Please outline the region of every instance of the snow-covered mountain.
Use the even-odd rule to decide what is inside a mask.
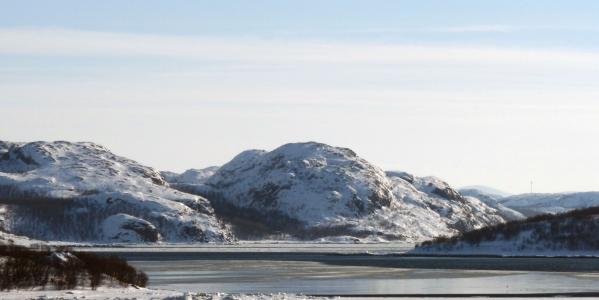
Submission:
[[[161,174],[169,184],[198,184],[203,183],[209,178],[214,175],[219,168],[218,166],[213,166],[200,169],[189,169],[184,172],[180,174],[175,173],[166,171],[161,172]]]
[[[423,236],[452,235],[457,233],[500,223],[505,221],[500,212],[473,197],[467,197],[461,194],[439,178],[433,177],[417,177],[405,172],[386,172],[394,187],[393,194],[402,208],[401,211],[408,211],[418,219],[430,220],[427,227],[431,228],[436,224],[441,224],[440,232],[436,234],[427,234]]]
[[[286,232],[302,238],[313,238],[344,235],[359,237],[374,237],[388,239],[418,240],[439,235],[447,235],[505,221],[497,211],[474,198],[462,196],[444,182],[432,177],[420,178],[404,173],[391,172],[387,173],[358,156],[351,149],[332,147],[318,142],[286,144],[272,151],[250,150],[243,152],[221,167],[206,180],[198,180],[195,184],[190,182],[177,186],[183,190],[206,196],[210,199],[218,214],[241,227],[255,231],[265,228],[276,231]]]
[[[483,194],[491,196],[497,198],[502,198],[507,197],[513,195],[513,194],[504,191],[491,187],[483,185],[469,185],[471,186],[466,186],[462,187],[459,189],[460,191],[465,190],[476,190]]]
[[[440,238],[422,243],[414,252],[419,253],[452,254],[485,254],[508,255],[597,255],[599,250],[599,207],[593,207],[555,215],[542,215],[523,220],[510,222],[464,233],[450,238]]]
[[[510,196],[496,200],[501,204],[505,206],[518,211],[527,216],[533,216],[543,214],[552,213],[552,214],[565,212],[577,209],[599,206],[599,192],[576,192],[572,193],[538,194],[525,194]]]
[[[198,196],[184,193],[171,188],[157,171],[128,159],[115,155],[102,146],[91,143],[51,142],[16,143],[0,142],[0,201],[3,205],[0,215],[1,227],[8,232],[44,240],[90,241],[115,242],[196,241],[223,241],[230,238],[229,233],[217,219],[208,200]]]
[[[525,215],[498,202],[502,197],[496,194],[489,194],[483,191],[476,189],[460,189],[459,191],[462,195],[476,198],[483,202],[489,206],[497,210],[503,218],[510,221],[513,220],[519,220],[527,218]]]
[[[20,143],[0,142],[0,230],[41,240],[113,242],[150,242],[223,241],[231,239],[231,235],[221,220],[232,223],[242,238],[287,235],[308,239],[347,236],[370,239],[396,239],[417,241],[442,235],[450,235],[503,222],[512,218],[500,204],[463,195],[436,177],[417,177],[404,172],[385,172],[356,155],[352,150],[313,142],[286,144],[272,151],[254,150],[244,151],[224,166],[189,170],[181,174],[157,171],[128,159],[114,155],[104,147],[91,143],[49,142]]]
[[[532,193],[504,196],[498,190],[486,187],[482,189],[477,188],[478,186],[460,189],[460,194],[475,197],[486,203],[488,205],[495,208],[503,213],[504,218],[511,220],[534,216],[542,214],[553,214],[571,211],[577,209],[599,206],[599,192],[580,192],[558,193]]]

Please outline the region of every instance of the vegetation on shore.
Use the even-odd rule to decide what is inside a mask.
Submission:
[[[78,287],[90,286],[93,290],[103,284],[109,284],[145,286],[148,280],[147,276],[144,272],[138,271],[123,259],[116,256],[104,256],[86,252],[76,252],[66,248],[60,248],[52,249],[47,246],[33,246],[29,248],[15,245],[0,245],[0,290],[40,288],[71,289]]]
[[[523,220],[512,221],[466,232],[450,237],[440,237],[420,243],[416,248],[435,248],[452,249],[458,245],[477,246],[484,242],[506,241],[513,242],[516,250],[520,250],[540,248],[547,250],[599,250],[599,207],[592,207],[559,214],[545,214],[536,216]]]

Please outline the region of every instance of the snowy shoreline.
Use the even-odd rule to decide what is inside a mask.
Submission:
[[[244,241],[232,244],[173,244],[151,245],[146,244],[96,245],[80,245],[72,247],[78,251],[126,253],[132,252],[147,253],[153,252],[162,253],[174,252],[195,253],[219,253],[233,255],[237,253],[242,254],[262,253],[267,254],[271,253],[282,254],[305,254],[352,255],[423,257],[492,257],[557,258],[561,257],[574,258],[599,258],[599,253],[595,251],[518,251],[511,249],[503,249],[499,247],[485,247],[453,249],[448,250],[444,249],[417,248],[414,243],[406,242],[387,242],[351,243],[276,241]]]
[[[265,300],[313,300],[336,299],[399,299],[407,300],[414,299],[503,299],[507,296],[511,299],[570,299],[574,297],[597,297],[598,293],[552,293],[530,294],[450,294],[404,295],[400,294],[394,295],[345,295],[337,296],[333,295],[313,296],[300,294],[282,293],[260,293],[252,294],[220,293],[195,293],[174,291],[168,290],[129,287],[125,288],[100,288],[94,291],[89,289],[63,290],[21,290],[5,292],[0,292],[0,299],[6,300],[39,299],[48,300],[52,299],[69,300],[123,300],[127,299],[146,300]]]
[[[168,300],[232,300],[236,299],[251,300],[274,300],[327,299],[333,297],[313,297],[296,294],[287,294],[283,293],[273,294],[237,294],[215,293],[195,293],[156,289],[138,288],[134,287],[118,288],[108,288],[104,287],[96,290],[85,289],[67,290],[20,290],[5,292],[0,292],[0,299],[7,300],[38,299],[56,299],[67,300],[84,299],[93,300],[132,299],[143,300],[150,299],[157,300],[161,299]]]

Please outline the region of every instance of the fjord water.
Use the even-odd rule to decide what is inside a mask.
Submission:
[[[545,272],[423,269],[408,269],[362,266],[340,266],[330,265],[320,262],[297,261],[241,260],[198,260],[194,261],[137,261],[132,263],[147,272],[150,278],[149,287],[187,291],[241,293],[273,293],[277,292],[338,295],[349,294],[439,294],[464,293],[538,293],[581,292],[599,291],[599,274],[583,272]]]
[[[134,265],[148,273],[150,279],[148,287],[186,291],[241,293],[273,293],[277,292],[338,295],[359,294],[497,294],[599,292],[599,258],[508,258],[486,257],[422,257],[327,253],[253,252],[196,252],[188,250],[181,252],[165,251],[119,252]]]

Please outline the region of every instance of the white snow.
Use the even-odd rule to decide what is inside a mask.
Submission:
[[[530,193],[514,195],[506,194],[494,189],[483,186],[471,186],[460,189],[461,194],[475,197],[495,208],[503,212],[504,217],[511,220],[534,216],[541,214],[552,214],[561,213],[577,209],[599,206],[599,192],[576,192],[554,193]]]
[[[551,194],[541,193],[516,195],[504,198],[498,200],[499,203],[503,205],[518,211],[528,216],[551,213],[552,214],[560,213],[570,211],[576,209],[586,208],[595,206],[599,206],[599,192],[576,192],[572,193],[557,193]]]
[[[18,290],[6,292],[0,292],[0,299],[7,300],[36,299],[78,299],[101,300],[124,299],[183,299],[184,293],[180,292],[164,290],[156,290],[141,288],[130,287],[126,288],[113,288],[101,287],[94,291],[90,289],[64,290]]]
[[[127,299],[148,300],[253,300],[316,300],[333,299],[348,300],[377,299],[370,297],[316,297],[297,294],[282,293],[262,294],[239,294],[217,293],[195,293],[153,289],[137,288],[130,287],[128,288],[100,288],[96,291],[86,290],[42,291],[20,291],[0,292],[0,299],[7,300],[21,300],[25,299],[46,300],[54,299],[59,300],[123,300]],[[401,297],[401,299],[409,300],[426,299],[480,299],[482,298],[462,297],[452,297],[450,298],[430,296],[425,298],[419,297]],[[569,299],[561,297],[527,297],[523,298],[515,297],[510,297],[510,299],[519,300],[536,300]],[[506,299],[503,297],[484,297],[484,299]]]
[[[520,256],[599,256],[597,249],[598,241],[597,228],[599,228],[599,215],[594,207],[590,209],[574,214],[568,214],[532,219],[511,223],[506,226],[499,226],[490,230],[474,233],[475,235],[465,235],[449,241],[438,241],[428,245],[416,247],[414,253],[447,254],[473,254],[482,255],[486,254]]]
[[[189,169],[181,174],[177,175],[172,175],[172,173],[169,173],[170,177],[165,179],[170,183],[181,184],[196,184],[203,183],[211,177],[219,169],[218,165],[205,168],[201,169]]]
[[[460,189],[460,193],[463,195],[473,197],[478,199],[486,204],[491,207],[497,210],[501,216],[510,221],[513,220],[519,220],[527,218],[525,215],[498,202],[498,200],[502,197],[494,194],[488,194],[484,191],[479,190],[475,189]]]
[[[441,235],[449,235],[504,221],[505,210],[498,205],[488,205],[475,198],[462,196],[445,182],[435,177],[418,177],[402,172],[386,172],[359,157],[350,149],[334,147],[319,143],[310,142],[284,145],[270,152],[259,150],[244,151],[224,166],[189,170],[180,175],[163,172],[176,187],[194,187],[199,191],[217,194],[228,203],[241,210],[254,210],[267,216],[278,214],[299,222],[308,230],[326,230],[317,237],[323,241],[341,239],[335,236],[350,236],[361,241],[375,241],[394,240],[418,241]],[[138,242],[149,240],[140,236],[138,231],[123,227],[134,227],[144,232],[158,231],[157,239],[166,242],[196,242],[225,241],[231,239],[228,230],[217,220],[211,205],[207,199],[173,189],[157,171],[113,154],[104,147],[91,143],[49,142],[19,143],[2,142],[0,148],[0,196],[18,203],[33,201],[32,205],[56,203],[56,207],[67,206],[63,211],[66,220],[51,224],[44,211],[30,212],[15,209],[13,214],[0,214],[0,220],[6,231],[37,238],[78,242]]]
[[[26,237],[12,234],[6,232],[0,231],[0,244],[11,244],[29,247],[30,246],[34,244],[44,244],[44,242]]]
[[[155,300],[224,300],[297,300],[320,299],[331,299],[328,297],[312,297],[303,295],[279,293],[267,294],[238,294],[216,293],[196,293],[132,287],[122,288],[111,288],[101,287],[94,291],[89,289],[65,290],[20,290],[5,292],[0,292],[0,299],[6,300],[39,299],[74,300],[78,299],[95,300],[123,300],[127,299],[148,300],[152,299]]]
[[[513,195],[512,193],[507,192],[491,187],[483,185],[472,185],[468,186],[465,186],[460,188],[460,192],[462,190],[476,190],[481,192],[481,193],[489,195],[494,196],[497,198],[502,198],[507,197]]]
[[[72,209],[65,209],[64,213],[74,224],[43,224],[48,220],[41,210],[26,216],[17,215],[5,222],[5,230],[44,239],[67,240],[101,240],[103,234],[96,232],[102,222],[105,226],[111,219],[105,219],[117,213],[125,213],[150,223],[157,228],[164,239],[168,241],[222,241],[228,239],[228,233],[215,218],[210,204],[206,199],[170,188],[157,171],[128,159],[115,155],[102,146],[90,143],[58,142],[13,143],[0,142],[0,196],[15,203],[11,204],[48,205],[53,201],[58,205],[70,204]]]
[[[276,202],[277,209],[286,213],[290,217],[316,225],[330,224],[359,216],[361,209],[364,213],[372,204],[373,194],[388,201],[392,199],[390,182],[386,178],[384,172],[358,157],[350,149],[337,148],[315,143],[306,143],[302,144],[287,144],[271,152],[252,150],[243,152],[218,170],[206,183],[216,187],[228,187],[219,190],[227,200],[240,207],[258,207],[271,198]]]
[[[129,243],[150,242],[155,242],[160,240],[160,235],[157,231],[156,227],[149,222],[126,214],[116,214],[105,219],[102,223],[101,227],[105,238],[115,242]],[[139,232],[146,232],[153,233],[156,238],[155,240],[151,240]]]
[[[351,230],[339,234],[363,238],[370,235],[370,240],[390,239],[421,240],[440,235],[447,235],[505,221],[496,210],[473,198],[463,198],[446,183],[435,177],[419,178],[403,172],[385,172],[356,155],[352,150],[313,142],[286,144],[270,152],[259,150],[244,151],[219,169],[207,181],[197,183],[198,189],[218,194],[225,201],[241,209],[252,209],[266,214],[279,213],[298,221],[310,228],[329,227],[342,227]],[[437,193],[439,189],[449,193],[449,198]],[[360,236],[353,236],[358,231]]]

